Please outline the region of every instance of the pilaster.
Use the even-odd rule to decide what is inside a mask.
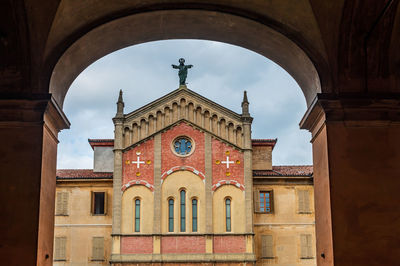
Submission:
[[[212,142],[212,138],[210,134],[205,132],[205,187],[205,199],[206,215],[205,219],[206,225],[206,234],[209,234],[213,232],[213,227],[212,220],[213,222],[212,211],[213,213],[212,206],[212,199],[213,201],[212,192]]]
[[[160,234],[161,232],[161,133],[159,133],[154,136],[154,218],[153,227],[154,225],[153,233],[156,234]]]
[[[69,128],[69,123],[62,111],[49,93],[42,95],[32,95],[28,98],[8,99],[4,96],[0,101],[0,136],[3,140],[0,150],[2,157],[0,161],[0,193],[3,204],[1,210],[2,216],[1,227],[7,229],[2,231],[2,246],[0,253],[3,265],[41,265],[52,265],[53,242],[54,238],[54,216],[56,161],[57,155],[58,132],[63,129]]]
[[[121,234],[121,215],[122,205],[121,207],[122,199],[122,194],[121,190],[122,184],[122,160],[123,138],[123,117],[114,117],[113,120],[115,126],[114,135],[114,161],[113,184],[113,217],[112,234]]]
[[[399,95],[380,96],[376,95],[364,95],[364,97],[356,97],[352,95],[334,95],[320,94],[315,99],[300,124],[301,128],[309,130],[312,134],[314,177],[315,209],[317,250],[316,256],[318,265],[393,265],[397,263],[395,254],[400,253],[400,247],[392,244],[400,233],[400,227],[394,222],[400,219],[399,195],[400,155],[400,99]]]

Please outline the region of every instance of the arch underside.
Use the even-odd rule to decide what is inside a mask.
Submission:
[[[114,20],[95,28],[79,39],[68,48],[60,58],[54,68],[50,82],[50,91],[60,106],[62,106],[66,94],[73,80],[89,65],[100,58],[114,51],[133,45],[157,40],[178,39],[198,39],[218,41],[243,47],[258,53],[270,59],[280,65],[296,80],[303,92],[308,106],[309,106],[317,93],[321,92],[321,83],[316,67],[304,51],[287,37],[265,25],[246,18],[219,12],[200,10],[168,10],[135,14]]]

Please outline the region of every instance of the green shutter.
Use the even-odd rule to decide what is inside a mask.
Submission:
[[[92,260],[104,260],[104,237],[93,237],[92,242]]]

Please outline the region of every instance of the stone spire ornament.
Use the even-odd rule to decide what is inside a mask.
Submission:
[[[118,99],[117,104],[117,115],[115,116],[123,116],[124,106],[123,98],[123,94],[122,90],[120,90]]]
[[[250,116],[249,109],[249,104],[247,96],[247,91],[244,91],[243,100],[241,105],[242,109],[242,116]]]
[[[177,69],[179,69],[178,75],[179,77],[179,82],[180,86],[184,86],[186,85],[186,81],[188,70],[188,69],[193,67],[193,65],[184,65],[185,61],[185,59],[184,58],[180,58],[179,61],[179,65],[176,65],[172,64],[172,68]]]

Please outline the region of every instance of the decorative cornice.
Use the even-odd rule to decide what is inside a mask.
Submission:
[[[153,109],[157,106],[161,106],[166,103],[173,100],[175,98],[180,95],[186,95],[191,96],[200,101],[212,107],[217,110],[221,113],[238,121],[241,121],[241,115],[223,106],[216,103],[197,93],[187,88],[183,90],[179,88],[163,96],[150,103],[139,108],[123,116],[127,119],[134,119],[142,116]]]
[[[355,94],[343,94],[339,95],[335,94],[323,94],[321,93],[316,96],[300,122],[301,129],[306,129],[313,131],[320,119],[324,119],[326,121],[342,121],[351,126],[358,126],[362,125],[375,126],[386,126],[395,123],[400,123],[400,94],[369,94],[360,96]]]

